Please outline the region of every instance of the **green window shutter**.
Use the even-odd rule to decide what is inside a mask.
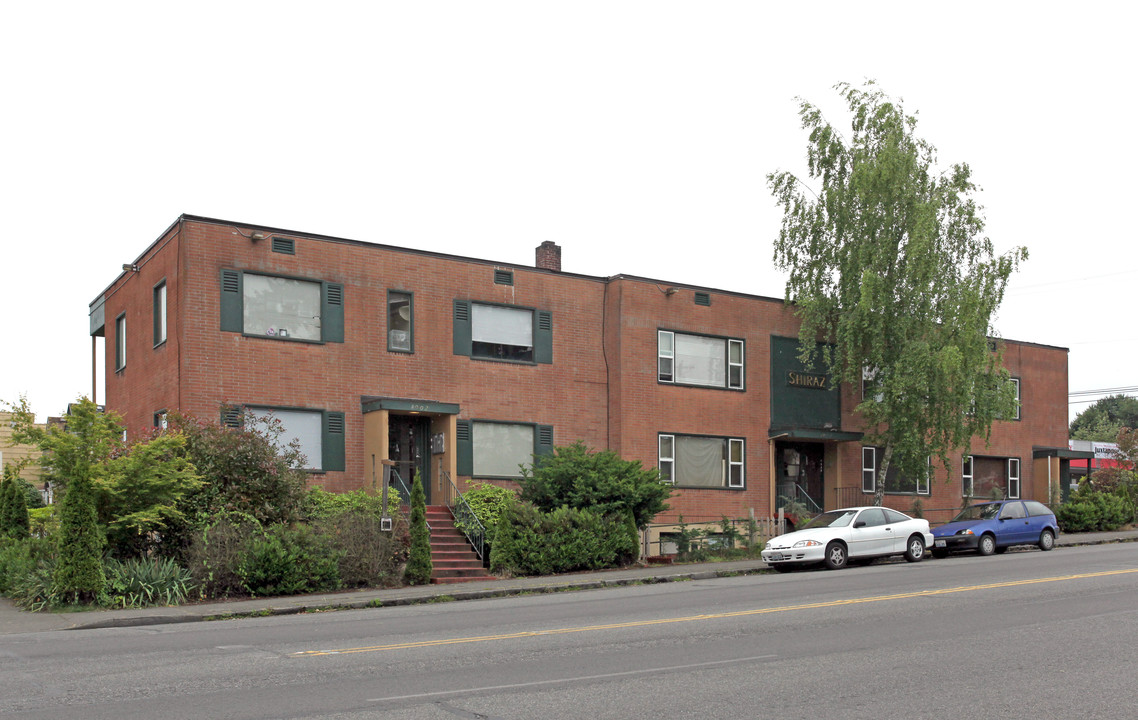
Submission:
[[[537,425],[535,429],[535,441],[534,454],[537,456],[550,456],[554,454],[553,426],[547,425]]]
[[[221,273],[220,304],[220,330],[226,332],[243,332],[243,275],[240,271],[223,269]]]
[[[345,471],[345,413],[326,411],[323,413],[322,446],[322,470],[327,471]]]
[[[467,476],[473,475],[473,453],[472,422],[468,420],[456,420],[456,440],[455,444],[457,455],[456,470],[458,475]]]
[[[534,341],[534,358],[536,363],[551,364],[553,360],[552,315],[550,311],[535,311]]]
[[[464,300],[455,300],[453,308],[453,354],[471,356],[472,338],[471,302]]]
[[[344,288],[343,284],[324,282],[322,286],[321,321],[323,342],[344,343]]]

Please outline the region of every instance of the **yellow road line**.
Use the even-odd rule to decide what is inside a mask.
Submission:
[[[1138,569],[1127,569],[1004,582],[876,596],[740,611],[618,623],[490,635],[350,648],[333,650],[304,651],[293,653],[289,657],[310,657],[430,647],[505,640],[668,624],[815,609],[915,598],[1064,581],[1078,580],[1134,573],[1138,573]]]

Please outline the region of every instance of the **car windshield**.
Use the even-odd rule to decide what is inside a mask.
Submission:
[[[834,527],[844,527],[849,526],[857,512],[856,510],[838,510],[824,513],[817,516],[800,529],[808,529]]]
[[[987,520],[996,518],[1000,510],[1000,506],[997,502],[990,504],[981,504],[968,507],[963,510],[949,522]]]

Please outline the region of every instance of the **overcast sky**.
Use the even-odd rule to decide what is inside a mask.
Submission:
[[[622,273],[761,295],[782,297],[785,279],[772,269],[772,247],[781,219],[764,179],[771,170],[804,168],[806,137],[798,125],[796,95],[841,116],[834,83],[872,78],[919,116],[918,133],[938,147],[941,164],[970,163],[997,250],[1025,245],[1031,257],[1014,280],[994,326],[1002,337],[1070,348],[1070,391],[1137,386],[1132,296],[1138,275],[1133,209],[1138,190],[1134,134],[1135,10],[1128,3],[702,2],[230,2],[12,2],[0,9],[3,110],[0,114],[0,263],[5,301],[0,401],[26,395],[41,421],[92,390],[87,305],[181,213],[530,265],[537,245],[549,239],[562,245],[564,271],[600,276]]]

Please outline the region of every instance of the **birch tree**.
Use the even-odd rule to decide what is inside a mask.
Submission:
[[[991,326],[1011,275],[1028,256],[1021,246],[998,256],[985,232],[983,212],[969,166],[960,162],[938,170],[935,147],[916,135],[917,119],[870,81],[859,88],[843,82],[835,87],[849,113],[850,129],[843,135],[812,103],[798,99],[801,125],[809,133],[806,177],[781,170],[767,175],[768,185],[784,214],[773,258],[778,268],[789,274],[785,296],[800,319],[801,357],[806,364],[822,363],[837,384],[866,389],[857,406],[867,429],[864,441],[883,448],[874,501],[880,506],[890,466],[909,479],[927,478],[933,458],[948,468],[950,452],[967,451],[974,438],[988,439],[993,420],[1015,415],[1015,389],[1002,365],[1002,349]]]

